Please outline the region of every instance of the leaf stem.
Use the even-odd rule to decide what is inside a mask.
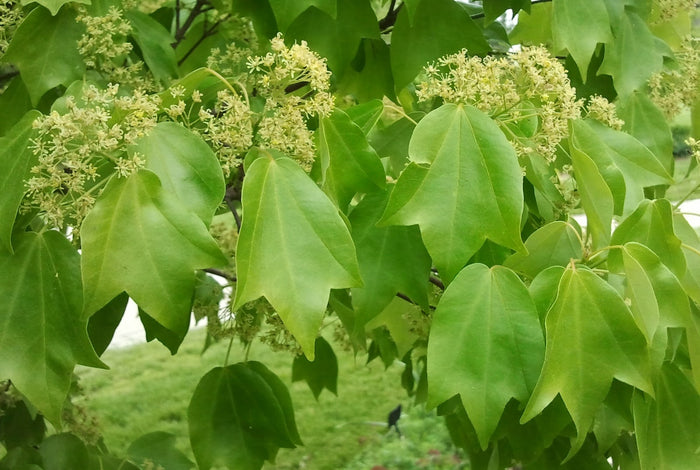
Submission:
[[[674,204],[673,209],[673,210],[677,210],[683,202],[684,202],[690,197],[699,189],[700,189],[700,183],[699,183],[693,187],[686,195]]]
[[[385,108],[391,109],[398,112],[400,114],[406,119],[410,121],[412,123],[417,126],[418,123],[407,114],[406,113],[401,107],[397,106],[392,103],[393,104],[384,104]]]
[[[700,250],[697,249],[691,246],[684,243],[681,243],[681,247],[684,248],[685,248],[694,253],[700,256]]]
[[[231,336],[225,357],[224,363],[224,367],[225,367],[229,364],[229,360],[230,354],[232,347],[234,339],[234,336]],[[247,360],[247,353],[246,355],[246,362]]]

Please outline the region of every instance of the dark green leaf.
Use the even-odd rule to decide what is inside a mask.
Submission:
[[[40,446],[39,451],[42,457],[44,470],[64,470],[87,469],[89,465],[89,456],[87,448],[80,438],[72,434],[66,433],[49,436]]]
[[[273,11],[280,31],[286,31],[288,26],[302,13],[309,8],[313,6],[324,12],[333,18],[336,18],[336,0],[268,0]]]
[[[531,5],[531,0],[487,0],[483,2],[483,6],[485,15],[485,20],[488,24],[496,19],[507,10],[512,10],[513,15],[517,14],[522,9],[530,13]]]
[[[441,299],[433,318],[428,346],[428,406],[435,406],[458,393],[476,432],[482,449],[486,449],[507,403],[513,398],[525,403],[533,389],[542,365],[544,350],[544,340],[535,307],[525,286],[511,270],[503,267],[490,268],[479,264],[472,264],[462,270],[448,287]]]
[[[661,260],[678,278],[682,278],[686,271],[685,257],[681,248],[681,240],[674,234],[672,207],[667,199],[659,199],[654,201],[648,200],[642,201],[634,212],[624,219],[616,229],[611,240],[611,244],[620,245],[630,242],[637,242],[644,245],[656,254]],[[608,260],[610,269],[617,272],[621,271],[621,252],[617,250],[612,250],[609,255]]]
[[[41,443],[44,437],[46,431],[46,427],[43,416],[31,412],[24,400],[20,399],[16,399],[13,403],[5,403],[0,406],[0,440],[6,450],[24,446],[35,446]]]
[[[609,42],[612,38],[608,14],[604,0],[591,0],[584,2],[577,0],[552,0],[552,28],[555,50],[567,49],[575,61],[583,77],[587,76],[587,70],[592,56],[598,44]]]
[[[0,298],[4,299],[4,307],[0,313],[0,369],[0,376],[11,379],[16,388],[55,425],[59,425],[62,406],[70,388],[72,372],[76,363],[94,367],[104,366],[95,354],[86,333],[86,318],[82,316],[82,294],[78,253],[66,238],[54,231],[47,231],[41,235],[34,233],[25,233],[15,238],[15,254],[0,254]]]
[[[299,355],[294,358],[292,369],[292,382],[301,381],[306,381],[314,396],[317,400],[324,387],[337,396],[338,365],[336,356],[332,348],[324,338],[320,336],[316,338],[315,347],[315,358],[313,362],[308,360],[304,355]]]
[[[32,104],[27,89],[22,80],[21,76],[15,76],[9,83],[0,96],[0,108],[3,118],[0,122],[0,136],[7,134],[14,125],[18,123],[25,114],[32,109]]]
[[[129,298],[126,293],[121,293],[89,318],[87,331],[91,342],[97,354],[101,356],[112,341],[115,332],[123,317]]]
[[[345,211],[348,205],[356,193],[365,193],[381,189],[385,186],[385,176],[382,164],[374,149],[369,145],[361,128],[353,122],[349,116],[339,109],[335,109],[331,116],[321,119],[319,133],[319,146],[322,170],[324,177],[323,189],[333,196],[341,210]]]
[[[30,111],[14,126],[10,130],[6,136],[0,138],[0,186],[3,190],[3,194],[0,200],[0,244],[2,249],[12,252],[12,245],[11,238],[14,224],[21,201],[26,191],[26,181],[30,175],[30,170],[38,161],[30,147],[30,141],[35,133],[32,127],[33,121],[42,114],[37,111]]]
[[[92,210],[85,219],[81,230],[83,255],[82,260],[85,300],[84,311],[89,314],[98,310],[124,291],[158,323],[183,338],[189,326],[191,301],[195,280],[195,269],[225,265],[227,262],[201,220],[194,213],[183,210],[178,199],[164,190],[156,175],[145,169],[126,178],[115,178],[109,182]]]
[[[546,349],[543,370],[520,422],[526,422],[535,417],[559,394],[562,398],[576,426],[577,435],[568,455],[569,459],[581,448],[592,425],[595,414],[607,395],[614,378],[650,393],[654,391],[650,379],[649,355],[644,337],[635,324],[631,313],[624,301],[610,285],[591,271],[580,268],[568,268],[560,280],[557,297],[546,316]]]
[[[231,469],[256,470],[261,468],[265,460],[273,462],[279,448],[293,448],[301,443],[294,422],[291,400],[284,384],[260,363],[248,362],[212,369],[199,381],[188,408],[189,432],[192,449],[200,469],[207,470],[214,466],[226,466]]]
[[[139,318],[144,328],[146,340],[148,343],[155,339],[168,348],[171,354],[175,355],[185,337],[187,330],[183,329],[176,331],[167,328],[162,325],[146,312],[140,308],[138,310]]]
[[[572,259],[577,260],[582,257],[582,241],[574,228],[568,223],[561,221],[556,221],[543,226],[532,234],[524,244],[529,254],[514,253],[502,264],[533,279],[539,272],[552,266],[567,266]]]
[[[237,285],[234,310],[247,302],[264,295],[280,316],[301,346],[309,359],[313,360],[314,343],[325,311],[331,289],[359,286],[361,282],[354,245],[346,225],[329,199],[294,161],[287,158],[276,159],[268,154],[257,159],[248,168],[242,189],[243,222],[237,246]]]
[[[178,75],[175,52],[171,45],[175,40],[166,29],[154,19],[143,13],[137,10],[127,10],[125,15],[133,29],[131,34],[138,45],[143,55],[144,60],[156,80],[167,84],[174,77]]]
[[[357,54],[351,63],[351,67],[347,68],[341,82],[338,86],[338,92],[351,95],[360,101],[379,99],[385,97],[396,101],[390,58],[390,47],[381,39],[362,38]]]
[[[153,432],[144,435],[132,442],[128,448],[127,453],[132,460],[139,463],[149,462],[153,465],[169,470],[189,470],[193,467],[193,463],[179,450],[175,447],[176,441],[176,436],[172,434],[164,432]]]
[[[216,156],[208,145],[199,137],[180,125],[172,122],[162,122],[149,131],[148,135],[138,141],[132,150],[145,156],[146,168],[154,172],[159,178],[162,184],[163,190],[178,197],[183,207],[197,214],[208,225],[214,213],[223,200],[225,187],[222,170]]]
[[[76,21],[76,11],[70,8],[62,9],[55,17],[45,8],[35,8],[28,14],[14,34],[3,60],[17,66],[34,105],[38,103],[45,92],[59,85],[67,86],[75,80],[82,78],[85,68],[82,58],[78,51],[77,43],[84,31],[84,26]]]
[[[635,430],[641,466],[645,469],[664,468],[683,470],[690,470],[700,467],[699,439],[700,431],[700,398],[697,391],[681,370],[674,365],[668,363],[663,366],[656,385],[656,400],[639,392],[635,393],[633,404]]]
[[[442,56],[453,53],[466,48],[470,54],[479,54],[487,52],[490,48],[479,28],[470,17],[468,13],[452,0],[420,0],[411,21],[407,9],[401,9],[392,32],[391,45],[391,64],[397,93],[407,86],[429,62],[435,61]]]
[[[487,238],[508,248],[524,250],[520,235],[520,219],[523,208],[522,175],[515,152],[499,128],[488,116],[471,106],[446,104],[432,112],[419,122],[411,139],[409,152],[413,162],[403,171],[391,195],[381,223],[404,225],[419,225],[424,243],[444,280],[451,281]]]

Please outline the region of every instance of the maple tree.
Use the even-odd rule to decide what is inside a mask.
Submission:
[[[207,320],[207,342],[259,342],[290,351],[294,380],[305,380],[316,397],[325,389],[336,393],[338,366],[333,346],[319,334],[323,325],[335,324],[348,347],[388,363],[403,362],[406,393],[443,415],[453,441],[468,452],[472,468],[545,468],[695,469],[700,463],[700,237],[666,192],[675,184],[670,121],[685,108],[697,119],[698,44],[691,31],[695,2],[659,0],[398,0],[188,0],[139,2],[124,0],[0,1],[0,298],[0,437],[5,453],[0,468],[138,468],[146,462],[171,469],[194,466],[163,432],[136,438],[127,457],[116,456],[65,426],[74,366],[107,367],[101,360],[130,298],[135,302],[148,340],[157,339],[175,355],[194,318]],[[188,408],[190,443],[198,468],[258,469],[283,449],[302,445],[286,385],[261,362],[228,363],[228,355],[199,381]],[[700,146],[689,138],[695,169]],[[219,281],[233,289],[226,297]]]

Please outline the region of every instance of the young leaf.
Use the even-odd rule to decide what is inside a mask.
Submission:
[[[539,272],[552,266],[567,266],[572,259],[580,259],[582,255],[582,241],[574,228],[568,223],[561,221],[554,221],[540,228],[529,237],[525,243],[528,254],[515,253],[505,260],[504,265],[531,278],[535,277]]]
[[[269,154],[254,161],[248,168],[242,191],[243,222],[237,245],[236,269],[238,278],[234,310],[247,302],[264,295],[280,316],[289,330],[300,344],[309,360],[314,359],[314,343],[323,318],[331,289],[352,287],[362,285],[354,245],[346,225],[329,199],[294,161],[285,157],[275,159]]]
[[[662,369],[657,382],[655,400],[636,391],[633,401],[635,431],[641,468],[654,468],[693,469],[700,468],[700,453],[698,452],[700,431],[700,398],[692,384],[678,367],[667,362]]]
[[[85,68],[82,58],[78,51],[77,43],[84,31],[84,26],[76,21],[76,11],[70,8],[64,8],[54,17],[46,8],[34,8],[22,22],[16,31],[2,60],[17,66],[29,93],[32,103],[36,106],[45,92],[59,85],[67,86],[74,81],[82,78]]]
[[[94,367],[104,366],[95,354],[87,336],[86,327],[87,320],[82,314],[82,297],[79,254],[68,240],[56,231],[47,231],[43,234],[25,233],[15,238],[15,254],[0,253],[0,295],[5,305],[0,314],[0,376],[10,379],[20,392],[56,426],[60,424],[61,410],[70,387],[73,369],[76,363]]]
[[[225,191],[224,179],[218,160],[209,146],[199,137],[180,125],[172,122],[161,122],[149,131],[148,135],[140,139],[131,150],[146,156],[146,168],[158,175],[165,192],[176,195],[185,208],[197,214],[208,225],[214,213],[223,199]]]
[[[411,138],[409,152],[413,162],[402,173],[392,193],[382,220],[386,224],[419,225],[424,243],[445,280],[451,281],[487,238],[506,247],[522,251],[524,246],[520,238],[520,222],[523,206],[522,175],[515,151],[496,124],[482,112],[468,105],[446,104],[433,111],[420,121]],[[418,165],[429,164],[429,169]]]
[[[145,62],[156,80],[163,83],[167,83],[174,77],[178,75],[175,52],[171,45],[174,39],[164,27],[154,19],[142,12],[133,9],[127,11],[125,15],[133,29],[132,34],[142,53]]]
[[[261,468],[265,460],[273,462],[279,448],[293,448],[301,443],[295,423],[289,393],[280,379],[260,363],[251,361],[212,369],[201,379],[194,392],[188,408],[189,435],[193,453],[200,469],[207,470],[214,466],[226,466],[233,469],[256,470]]]
[[[182,208],[179,199],[165,191],[156,175],[146,169],[125,178],[115,178],[109,182],[94,207],[84,220],[82,228],[82,266],[85,300],[84,312],[90,314],[101,308],[116,296],[124,291],[159,324],[182,338],[189,327],[191,301],[194,288],[196,269],[225,265],[226,260],[202,222],[195,214]]]
[[[428,346],[428,406],[435,406],[458,393],[476,432],[482,449],[486,449],[507,403],[513,398],[525,403],[533,389],[543,362],[544,340],[535,307],[524,284],[511,270],[503,267],[490,268],[480,264],[471,264],[462,270],[448,287],[441,299],[433,318]]]
[[[591,271],[579,268],[568,268],[560,280],[557,298],[546,316],[546,348],[543,370],[520,422],[527,422],[538,414],[559,394],[562,398],[576,426],[577,435],[567,458],[572,457],[581,448],[590,429],[596,412],[608,393],[611,383],[614,378],[652,394],[653,390],[650,380],[649,354],[643,334],[637,327],[625,302],[611,286]]]
[[[672,209],[668,199],[659,199],[654,201],[646,200],[642,201],[634,212],[627,217],[616,229],[611,240],[611,244],[620,245],[630,242],[637,242],[647,247],[657,255],[661,260],[678,278],[682,278],[686,271],[685,257],[681,248],[681,241],[674,233]],[[611,270],[619,272],[621,264],[621,251],[614,250],[609,253],[608,262]]]
[[[590,0],[586,2],[581,2],[577,0],[552,0],[552,30],[555,50],[567,49],[579,68],[582,77],[586,77],[589,63],[598,44],[606,43],[612,39],[612,35],[610,27],[608,14],[604,0]]]
[[[486,53],[490,48],[477,24],[471,19],[468,13],[452,0],[420,0],[416,8],[413,17],[409,19],[409,11],[405,8],[400,11],[392,32],[391,47],[391,65],[397,93],[411,82],[426,64],[442,56],[453,53],[465,48],[472,54]]]
[[[385,176],[382,164],[374,149],[369,145],[361,128],[352,121],[348,115],[341,110],[335,109],[331,116],[321,119],[319,133],[319,146],[322,170],[324,174],[324,189],[333,196],[341,210],[345,211],[352,198],[359,192],[365,193],[381,189],[385,186]]]
[[[377,123],[379,120],[384,110],[384,106],[382,101],[378,99],[375,99],[359,104],[345,110],[346,113],[356,125],[361,128],[363,133],[367,136]]]
[[[301,381],[306,381],[314,396],[317,400],[324,387],[337,396],[338,365],[336,356],[332,348],[324,338],[320,336],[316,338],[315,347],[315,358],[313,362],[308,360],[304,355],[299,355],[294,358],[292,369],[292,382]]]
[[[367,194],[350,215],[349,219],[352,226],[352,236],[356,246],[360,272],[365,286],[352,289],[352,301],[355,312],[355,329],[363,330],[366,324],[386,307],[399,292],[426,308],[428,304],[428,280],[430,272],[431,260],[421,240],[420,233],[417,227],[391,226],[380,227],[376,225],[384,210],[387,200],[387,193]]]
[[[32,128],[33,121],[41,115],[38,111],[32,110],[25,115],[4,137],[0,138],[0,185],[3,189],[3,194],[0,200],[0,247],[12,252],[11,236],[18,209],[26,190],[26,181],[29,177],[31,168],[37,163],[37,159],[30,147],[30,140],[35,132]]]

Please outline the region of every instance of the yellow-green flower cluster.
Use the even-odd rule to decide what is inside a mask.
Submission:
[[[98,169],[107,164],[113,165],[118,176],[125,176],[141,168],[145,162],[139,154],[127,155],[126,150],[127,146],[146,134],[157,122],[158,96],[136,92],[132,95],[118,97],[118,86],[111,86],[103,91],[91,85],[86,87],[79,99],[69,96],[65,98],[65,113],[54,111],[35,120],[36,137],[32,142],[32,148],[38,162],[31,170],[32,175],[27,184],[27,197],[23,203],[24,210],[38,209],[46,223],[57,228],[73,227],[74,235],[78,234],[80,224],[92,206],[106,180],[100,180]]]
[[[654,25],[670,21],[682,14],[687,13],[691,13],[695,10],[696,6],[695,0],[655,0],[653,3],[652,16]]]
[[[663,112],[668,119],[675,117],[683,108],[692,106],[696,98],[699,74],[697,69],[700,65],[700,42],[697,38],[689,37],[684,40],[680,50],[675,53],[677,67],[672,70],[665,70],[652,76],[649,81],[650,96],[654,102]]]
[[[616,130],[621,130],[625,122],[617,116],[615,104],[610,102],[605,98],[599,95],[595,95],[591,97],[590,96],[587,107],[587,116],[600,122]]]
[[[553,160],[557,145],[568,133],[568,120],[580,117],[582,103],[576,96],[563,66],[544,47],[525,47],[504,57],[469,57],[465,51],[443,57],[436,63],[425,68],[424,79],[420,84],[417,93],[420,101],[439,98],[448,103],[459,103],[472,105],[488,114],[499,123],[520,156],[538,152],[548,160]]]
[[[4,55],[15,31],[17,28],[23,17],[20,5],[18,1],[14,1],[0,0],[0,58]]]

